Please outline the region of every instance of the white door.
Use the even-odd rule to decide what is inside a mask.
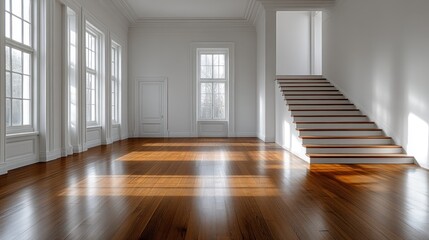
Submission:
[[[166,112],[167,108],[166,89],[166,81],[153,81],[149,82],[139,82],[138,98],[139,100],[139,137],[167,137],[167,131]]]

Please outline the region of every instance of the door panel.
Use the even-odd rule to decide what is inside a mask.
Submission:
[[[163,81],[157,82],[139,82],[139,120],[139,135],[142,137],[165,137],[166,129],[166,125],[164,115],[166,108],[166,102],[165,89],[166,87]]]

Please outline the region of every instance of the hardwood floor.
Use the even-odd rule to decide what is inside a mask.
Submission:
[[[0,239],[327,239],[429,239],[429,172],[413,165],[309,165],[273,144],[266,144],[252,138],[233,139],[137,139],[123,141],[110,146],[96,147],[84,153],[48,163],[41,163],[11,171],[6,175],[0,177]]]

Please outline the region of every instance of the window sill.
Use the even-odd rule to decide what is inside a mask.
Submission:
[[[94,129],[100,129],[103,127],[99,125],[95,125],[93,126],[87,126],[87,129],[91,129],[89,130]]]
[[[228,122],[228,120],[197,120],[197,122]]]
[[[39,132],[35,131],[37,132],[30,132],[20,133],[6,134],[6,139],[20,138],[25,137],[29,137],[38,136],[39,134]]]
[[[119,123],[114,123],[113,122],[112,127],[119,128],[121,124]]]

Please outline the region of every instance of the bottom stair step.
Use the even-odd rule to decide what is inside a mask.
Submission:
[[[306,149],[308,154],[323,154],[330,153],[351,154],[398,154],[403,153],[402,147],[397,145],[303,145]]]
[[[358,163],[367,164],[405,164],[414,163],[414,157],[403,154],[308,154],[311,163],[321,163],[344,164],[360,164]]]

